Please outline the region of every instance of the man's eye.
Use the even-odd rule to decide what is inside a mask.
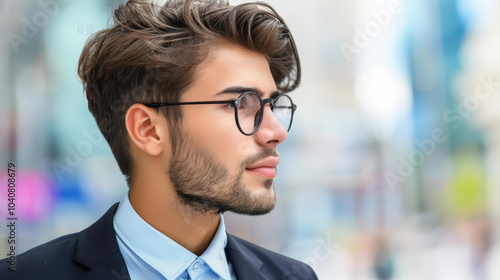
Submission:
[[[238,107],[239,110],[244,110],[248,109],[249,106],[251,106],[251,101],[250,101],[246,99],[241,99],[243,100],[240,100]]]
[[[223,107],[223,108],[233,110],[235,109],[234,103],[226,103],[228,104],[224,104]]]

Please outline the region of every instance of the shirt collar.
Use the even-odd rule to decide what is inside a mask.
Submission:
[[[229,271],[228,264],[225,253],[225,249],[227,242],[227,234],[225,229],[224,218],[221,213],[219,225],[215,235],[210,244],[203,254],[200,256],[207,264],[212,270],[224,279],[231,279]]]
[[[114,226],[116,233],[130,250],[132,251],[140,258],[163,275],[168,279],[175,279],[189,267],[197,258],[197,256],[157,230],[150,225],[139,216],[132,206],[127,194],[120,204],[114,217]],[[200,256],[212,270],[224,279],[230,279],[228,264],[225,253],[225,247],[227,243],[227,235],[223,217],[221,214],[218,228],[212,241],[204,253]]]

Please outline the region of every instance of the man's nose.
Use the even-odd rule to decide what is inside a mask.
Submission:
[[[281,143],[285,141],[288,135],[288,131],[287,130],[274,114],[270,107],[271,106],[264,106],[263,118],[260,126],[258,130],[255,134],[256,139],[259,144],[263,146],[267,146],[274,147]]]

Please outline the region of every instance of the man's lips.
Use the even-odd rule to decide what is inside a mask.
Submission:
[[[279,158],[275,157],[269,157],[264,160],[257,163],[246,168],[246,170],[254,174],[262,177],[271,178],[275,178],[277,173],[276,168],[279,163]]]

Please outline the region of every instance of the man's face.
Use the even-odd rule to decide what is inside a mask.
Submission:
[[[278,160],[277,145],[284,141],[288,135],[286,130],[275,117],[268,104],[264,110],[264,116],[259,130],[251,136],[245,136],[238,130],[235,120],[234,109],[226,104],[210,104],[208,105],[192,105],[182,106],[183,120],[172,146],[172,154],[167,172],[181,201],[195,210],[205,212],[213,211],[217,212],[232,211],[237,213],[254,215],[267,213],[274,207],[276,199],[273,184]],[[220,93],[231,88],[247,88],[260,94],[262,99],[269,98],[277,90],[267,61],[263,55],[237,46],[229,46],[213,52],[208,60],[199,67],[194,81],[187,91],[181,97],[181,102],[203,101],[218,101],[234,99],[241,95],[239,91]]]

